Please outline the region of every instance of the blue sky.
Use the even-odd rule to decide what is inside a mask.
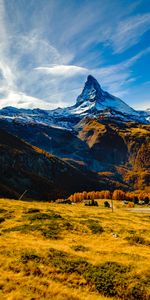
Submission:
[[[99,82],[102,88],[119,97],[131,106],[137,109],[145,109],[150,107],[150,74],[149,70],[150,60],[150,0],[50,0],[0,0],[0,107],[11,106],[30,108],[36,108],[36,107],[48,109],[72,105],[81,91],[88,74],[92,74]]]

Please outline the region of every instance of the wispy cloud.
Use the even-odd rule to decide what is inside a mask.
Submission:
[[[149,49],[145,47],[130,57],[123,56],[123,53],[139,42],[148,29],[150,17],[149,13],[134,11],[142,4],[143,0],[137,1],[123,0],[105,1],[99,0],[91,1],[87,0],[77,1],[53,0],[49,1],[45,0],[30,1],[10,0],[0,0],[0,99],[0,106],[14,105],[20,107],[29,107],[52,108],[58,106],[64,106],[73,104],[82,87],[88,73],[92,73],[99,81],[105,89],[121,97],[129,94],[131,89],[139,74],[134,74],[132,70],[133,66],[145,55],[149,53]]]
[[[150,13],[139,13],[133,14],[135,9],[141,4],[142,6],[142,1],[134,1],[134,3],[130,1],[116,1],[118,0],[112,1],[106,0],[105,2],[101,0],[87,1],[82,0],[81,3],[75,6],[74,1],[70,1],[66,7],[63,2],[64,1],[58,2],[54,10],[58,11],[57,5],[61,5],[59,14],[56,16],[55,33],[55,37],[52,36],[59,49],[69,47],[74,52],[74,56],[77,58],[76,54],[78,54],[77,50],[79,46],[80,53],[86,54],[84,52],[94,45],[101,44],[106,47],[110,47],[115,53],[122,53],[140,41],[144,33],[148,32],[150,21]],[[48,24],[53,28],[53,22],[50,20]],[[101,54],[101,50],[99,50],[99,55]]]
[[[145,32],[147,32],[150,27],[150,13],[146,13],[144,14],[139,14],[135,16],[131,16],[118,23],[117,27],[112,34],[110,38],[115,53],[120,53],[126,50],[132,46],[138,43],[141,38]]]
[[[93,74],[97,77],[102,84],[104,88],[119,97],[123,97],[128,94],[132,90],[131,85],[131,83],[135,82],[136,78],[132,71],[132,66],[141,58],[149,53],[150,53],[150,47],[147,47],[147,48],[143,50],[137,54],[123,61],[123,62],[105,67],[97,68],[99,69],[92,70]]]
[[[7,87],[8,89],[16,87],[15,86],[15,76],[12,71],[10,66],[11,64],[11,62],[8,53],[9,45],[9,41],[6,23],[5,22],[5,10],[4,1],[2,0],[0,0],[0,35],[1,39],[0,48],[0,66],[1,78],[0,82],[1,88],[4,92],[7,92]]]

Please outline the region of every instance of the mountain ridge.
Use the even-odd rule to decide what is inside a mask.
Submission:
[[[5,183],[4,178],[8,179],[6,189],[8,193],[13,189],[8,180],[19,181],[19,168],[21,159],[25,172],[21,176],[26,178],[27,182],[23,185],[24,189],[28,189],[28,181],[35,187],[33,181],[43,185],[48,194],[43,194],[44,199],[48,199],[49,189],[53,191],[52,195],[55,199],[61,195],[65,196],[72,192],[78,191],[98,189],[108,189],[120,188],[128,190],[135,189],[144,189],[149,185],[150,179],[150,169],[148,157],[150,156],[150,126],[148,121],[146,121],[144,113],[138,111],[138,116],[127,114],[123,112],[115,110],[109,107],[105,109],[101,110],[101,102],[105,103],[109,98],[113,101],[119,101],[118,108],[122,101],[102,90],[98,82],[90,74],[82,92],[78,97],[75,105],[71,107],[49,111],[38,109],[18,109],[13,107],[3,108],[0,112],[0,128],[6,131],[6,137],[8,133],[12,135],[11,142],[8,150],[5,144],[5,135],[0,136],[0,153],[2,168],[4,170],[9,161],[8,174],[1,174],[1,188],[4,190]],[[32,147],[32,151],[29,150],[29,155],[26,154],[26,144],[23,144],[24,152],[17,156],[18,166],[17,170],[13,168],[13,156],[21,150],[18,149],[14,151],[14,142],[17,137],[27,143]],[[52,183],[49,179],[49,173],[51,173],[51,162],[46,163],[46,159],[42,158],[42,163],[39,164],[39,155],[32,152],[37,150],[41,152],[44,151],[53,157],[54,163],[53,170],[57,169],[55,179]],[[66,164],[66,169],[68,173],[63,178],[59,172],[62,164]],[[48,163],[49,171],[46,171],[46,179],[44,173],[37,175],[39,171],[47,170]],[[32,177],[32,159],[34,163],[35,174]],[[68,182],[72,176],[72,181]],[[36,198],[35,194],[31,196]],[[77,181],[75,185],[74,179]]]
[[[76,103],[72,106],[64,108],[58,108],[53,110],[31,109],[21,109],[13,107],[5,107],[0,110],[0,119],[4,119],[6,118],[10,121],[14,120],[26,123],[39,123],[49,125],[53,125],[63,127],[70,130],[74,127],[74,123],[85,116],[89,116],[94,117],[98,115],[108,118],[114,118],[123,121],[133,121],[145,123],[149,123],[148,112],[139,112],[135,110],[125,103],[125,102],[103,90],[97,80],[91,75],[89,75],[85,84],[82,92],[77,98]]]

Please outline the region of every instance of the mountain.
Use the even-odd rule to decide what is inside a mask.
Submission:
[[[82,93],[78,96],[74,112],[79,113],[85,114],[101,112],[107,110],[113,110],[116,112],[120,113],[127,115],[133,116],[135,117],[139,115],[138,113],[120,99],[114,96],[113,96],[107,92],[103,91],[100,85],[97,81],[93,76],[89,75],[86,82],[83,90]]]
[[[78,97],[75,105],[67,108],[60,108],[53,110],[27,109],[19,109],[12,107],[7,107],[0,110],[0,128],[6,131],[1,139],[2,149],[6,148],[6,153],[0,152],[1,161],[5,167],[7,160],[10,162],[7,172],[1,175],[1,184],[7,187],[7,194],[12,189],[19,194],[26,188],[35,191],[29,197],[49,199],[50,194],[53,198],[60,196],[65,196],[72,192],[81,190],[122,188],[127,190],[138,189],[144,189],[149,185],[150,179],[150,168],[149,164],[150,150],[150,125],[148,119],[148,113],[135,111],[121,100],[111,95],[103,90],[95,78],[89,75],[82,92]],[[19,150],[14,147],[14,142],[18,136],[25,148],[29,145],[30,151],[22,152],[21,156],[18,156]],[[5,134],[8,135],[8,131],[12,137],[8,149],[5,144]],[[12,168],[14,153],[17,154],[18,168]],[[55,162],[53,168],[57,170],[53,179],[50,177],[52,161]],[[19,173],[20,159],[25,163],[20,177]],[[13,182],[9,180],[9,174],[17,174]],[[67,175],[60,171],[65,164]],[[32,170],[34,170],[34,179],[38,177],[36,185],[33,181]],[[27,183],[15,186],[16,182],[20,182],[22,177],[22,181]],[[41,181],[44,188],[38,189],[41,185]],[[39,165],[39,157],[43,159]],[[32,161],[34,161],[34,169],[32,167]],[[28,188],[28,179],[30,182]],[[27,165],[31,160],[31,164]]]
[[[107,174],[108,179],[116,178],[114,179],[118,181],[119,186],[121,181],[127,184],[129,189],[143,189],[149,186],[150,182],[150,159],[149,161],[150,153],[150,125],[145,124],[141,124],[134,122],[117,122],[114,119],[110,120],[104,120],[98,117],[94,119],[87,117],[77,124],[78,133],[78,137],[87,144],[91,151],[92,158],[91,163],[89,167],[98,172],[99,175],[103,176]]]
[[[134,121],[142,123],[148,123],[147,114],[148,113],[144,113],[136,111],[120,99],[114,96],[103,90],[97,81],[93,76],[89,75],[86,82],[83,90],[81,94],[77,97],[76,104],[70,107],[64,108],[58,108],[54,110],[28,109],[19,109],[12,107],[6,107],[0,110],[0,120],[5,120],[5,119],[11,123],[12,122],[24,124],[35,124],[47,125],[65,129],[70,130],[74,129],[74,127],[83,117],[87,116],[94,117],[98,115],[104,118],[109,119],[113,118],[114,119],[124,121]]]
[[[139,112],[141,116],[145,118],[149,123],[150,121],[150,108],[147,109],[143,111],[141,111]]]
[[[1,164],[0,173],[0,197],[18,198],[26,189],[27,191],[25,198],[28,199],[51,200],[60,197],[65,197],[78,190],[82,191],[85,189],[91,190],[94,188],[99,189],[105,187],[105,182],[101,180],[96,174],[86,170],[79,164],[63,160],[53,155],[47,153],[41,149],[30,145],[31,144],[26,143],[18,138],[1,129],[0,130],[0,166]]]

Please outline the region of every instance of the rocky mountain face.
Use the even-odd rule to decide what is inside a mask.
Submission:
[[[148,186],[150,181],[150,168],[149,164],[150,150],[150,126],[148,120],[147,113],[135,111],[120,99],[111,95],[107,92],[103,91],[96,79],[89,75],[82,92],[78,97],[75,105],[71,107],[49,111],[37,109],[32,110],[18,109],[11,107],[3,108],[0,112],[0,126],[6,132],[1,131],[0,152],[0,158],[2,167],[1,174],[1,191],[3,186],[4,193],[7,190],[6,194],[12,190],[19,195],[25,188],[30,190],[29,197],[37,199],[64,196],[76,191],[95,189],[122,188],[127,189],[142,189]],[[6,136],[11,143],[6,145]],[[17,141],[23,146],[16,146]],[[14,165],[14,156],[17,163]],[[43,188],[38,190],[42,183]]]

